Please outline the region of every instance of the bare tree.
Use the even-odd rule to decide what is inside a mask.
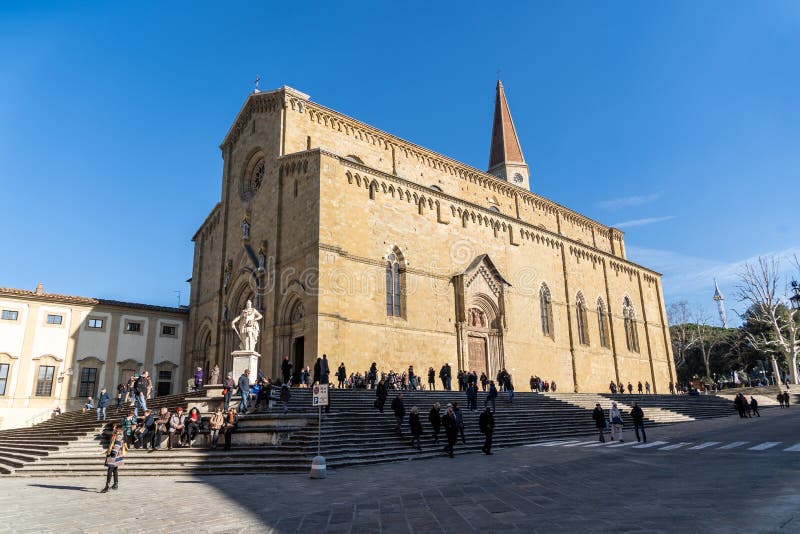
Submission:
[[[747,263],[739,275],[740,283],[736,290],[739,300],[747,304],[752,320],[769,328],[769,333],[756,336],[747,333],[748,338],[753,347],[766,353],[783,355],[788,364],[792,383],[798,384],[797,362],[800,349],[800,314],[792,310],[790,305],[783,300],[780,287],[779,261],[775,256],[765,258],[759,257],[757,264]],[[800,264],[795,256],[795,265],[800,271]],[[781,379],[780,375],[776,378]]]
[[[692,322],[690,309],[687,301],[683,300],[669,304],[667,315],[669,325],[675,363],[677,368],[681,368],[687,365],[687,355],[689,351],[697,342],[697,331],[689,324]]]
[[[724,335],[717,329],[709,325],[710,318],[704,310],[698,309],[694,317],[694,326],[697,345],[699,346],[700,351],[707,377],[711,379],[712,375],[710,369],[710,362],[712,355],[719,344],[724,341]]]

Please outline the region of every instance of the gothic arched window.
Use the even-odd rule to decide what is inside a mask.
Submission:
[[[587,330],[587,313],[585,301],[583,294],[579,291],[576,301],[576,311],[578,338],[580,344],[585,345],[589,345],[589,338]]]
[[[608,343],[609,336],[608,336],[606,316],[604,301],[600,298],[598,298],[597,303],[597,312],[598,322],[599,336],[601,347],[608,348],[609,344]]]
[[[623,300],[623,314],[626,343],[628,350],[632,352],[639,352],[639,345],[635,311],[629,297],[626,296]]]
[[[386,266],[386,310],[387,316],[401,317],[402,313],[401,299],[400,258],[396,252],[389,254]]]
[[[262,153],[258,151],[250,160],[244,170],[241,181],[241,195],[243,199],[251,198],[261,186],[265,178],[265,160]]]
[[[540,315],[541,327],[542,333],[546,336],[553,337],[552,316],[552,302],[550,290],[547,285],[543,282],[539,292]]]

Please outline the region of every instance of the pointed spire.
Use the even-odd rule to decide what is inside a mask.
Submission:
[[[715,291],[713,296],[713,300],[716,301],[724,300],[724,297],[721,292],[717,284],[716,279],[714,279],[714,281]]]
[[[491,142],[488,172],[522,187],[528,187],[528,170],[511,115],[502,82],[498,80],[496,88],[496,97]]]

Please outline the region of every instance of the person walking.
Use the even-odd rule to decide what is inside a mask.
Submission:
[[[432,407],[429,413],[428,419],[432,426],[433,434],[434,444],[437,444],[439,440],[438,438],[442,423],[442,420],[440,412],[440,403],[435,403]]]
[[[609,385],[609,390],[612,395],[615,395],[617,390],[617,386],[616,386],[615,382],[611,381]]]
[[[374,405],[379,411],[381,413],[383,413],[385,403],[387,399],[388,393],[385,383],[383,378],[381,378],[376,388],[376,397]]]
[[[106,420],[107,416],[107,408],[110,403],[110,398],[105,388],[100,389],[100,394],[97,400],[97,421]]]
[[[452,407],[454,412],[457,424],[457,428],[463,444],[466,444],[465,433],[465,427],[463,418],[463,414],[461,410],[458,402],[454,402]]]
[[[640,396],[643,392],[643,385],[641,381],[639,381],[637,387],[637,391]]]
[[[290,384],[292,373],[293,364],[289,361],[289,357],[285,356],[281,364],[281,371],[284,384]]]
[[[326,354],[323,354],[321,364],[321,384],[329,384],[330,369]]]
[[[624,442],[622,433],[623,429],[623,423],[621,411],[619,409],[616,402],[612,402],[612,406],[609,412],[609,421],[611,425],[611,440],[617,439],[620,443]]]
[[[750,407],[752,411],[756,416],[760,417],[760,413],[758,411],[758,403],[756,399],[752,396],[751,395],[750,402]]]
[[[639,407],[637,402],[632,402],[632,408],[630,414],[632,419],[637,442],[640,442],[639,430],[641,430],[641,441],[647,443],[645,430],[644,425],[644,414],[641,408]]]
[[[790,397],[789,392],[788,390],[784,392],[784,403],[786,408],[789,408],[790,404]]]
[[[225,441],[224,450],[230,450],[232,435],[236,430],[238,426],[238,415],[234,408],[230,408],[224,419],[223,427],[222,429]]]
[[[480,376],[480,380],[481,386],[483,392],[486,392],[489,380],[485,372],[482,372]]]
[[[631,395],[633,391],[633,386],[631,382],[628,382],[627,388],[628,390],[629,395]]]
[[[418,412],[418,408],[415,406],[411,408],[409,418],[409,425],[411,436],[411,443],[412,447],[416,443],[417,450],[421,450],[421,444],[422,426]]]
[[[785,407],[784,404],[783,394],[779,392],[777,396],[777,399],[779,403],[781,409]]]
[[[431,366],[428,371],[428,384],[429,388],[431,391],[435,391],[435,380],[436,374],[434,368]]]
[[[319,356],[315,363],[313,373],[313,380],[312,384],[321,383],[322,365],[322,360]]]
[[[395,430],[402,435],[402,426],[403,420],[405,416],[405,408],[403,400],[403,393],[398,393],[391,403],[391,407],[394,413],[396,424]]]
[[[506,390],[508,394],[508,400],[509,404],[513,404],[514,394],[514,388],[511,375],[507,374],[505,378]]]
[[[223,411],[227,412],[229,408],[230,402],[233,392],[236,387],[236,383],[234,381],[232,372],[228,372],[226,377],[223,381],[223,387],[222,392],[224,399],[224,406]]]
[[[484,434],[485,438],[484,444],[482,448],[483,454],[489,455],[493,454],[491,451],[494,427],[495,424],[493,414],[490,408],[487,406],[481,414],[479,418],[479,430]]]
[[[486,408],[491,401],[493,414],[496,411],[496,399],[498,395],[498,392],[493,381],[489,380],[489,391],[485,399],[484,408]]]
[[[477,398],[478,394],[477,385],[474,383],[469,383],[466,390],[467,406],[468,410],[473,411],[477,410]]]
[[[444,426],[447,442],[444,451],[448,454],[450,458],[454,458],[454,447],[457,440],[458,431],[456,418],[451,404],[447,404],[446,414],[442,417],[442,425]]]
[[[239,393],[241,396],[241,400],[239,408],[239,413],[247,413],[248,409],[248,400],[250,393],[250,378],[249,380],[250,369],[245,369],[241,376],[239,377],[238,384]]]
[[[121,383],[117,385],[117,401],[116,405],[117,409],[121,408],[123,401],[123,396],[125,392],[125,385]]]
[[[597,403],[592,413],[592,417],[595,422],[595,426],[599,431],[599,442],[605,442],[604,433],[606,426],[606,421],[604,412],[599,403]]]
[[[127,452],[126,438],[120,424],[115,424],[109,442],[109,446],[105,454],[105,464],[107,468],[105,487],[99,493],[107,493],[112,477],[114,482],[110,489],[118,490],[118,469],[123,463],[124,457]]]
[[[216,449],[219,437],[219,433],[221,429],[224,422],[224,417],[222,407],[218,406],[212,415],[209,422],[210,424],[210,449]]]
[[[337,372],[338,388],[345,388],[345,381],[347,377],[345,364],[342,362],[338,368]]]
[[[281,386],[279,398],[283,409],[283,413],[286,414],[288,411],[288,406],[291,396],[290,388],[288,384],[285,383]],[[327,412],[330,402],[326,407],[326,412]]]
[[[645,391],[648,396],[651,392],[651,387],[648,380],[645,383]]]

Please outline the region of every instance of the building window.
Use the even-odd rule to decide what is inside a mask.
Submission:
[[[91,368],[85,367],[81,369],[79,392],[78,397],[87,397],[95,395],[96,380],[97,374],[97,368]]]
[[[46,324],[53,325],[61,325],[63,320],[63,316],[62,315],[52,314],[48,314],[46,318]]]
[[[36,385],[35,396],[45,396],[43,397],[51,396],[52,392],[53,381],[55,366],[39,366],[37,381]]]
[[[10,364],[0,364],[0,396],[4,396],[6,393],[9,371],[10,369]]]
[[[135,333],[140,333],[141,331],[142,324],[139,322],[127,322],[126,325],[125,330],[126,332]]]
[[[598,299],[597,306],[598,327],[599,331],[599,337],[601,346],[605,348],[609,347],[608,341],[607,322],[605,316],[605,307],[602,299]]]
[[[589,345],[589,338],[586,326],[587,326],[587,313],[585,301],[583,294],[579,292],[577,297],[576,308],[576,313],[578,337],[579,343],[583,345]]]
[[[102,329],[103,327],[103,323],[104,323],[103,319],[89,319],[88,322],[88,328],[93,329]]]
[[[391,253],[388,258],[386,269],[386,310],[387,316],[391,316],[400,317],[402,311],[401,304],[400,262],[397,253]]]
[[[162,335],[165,336],[175,336],[177,330],[176,326],[172,325],[162,325]]]
[[[629,351],[639,353],[639,345],[635,311],[629,298],[625,297],[623,301],[623,312],[624,326],[626,341],[626,345]]]
[[[2,310],[2,314],[0,318],[1,320],[16,321],[18,318],[18,311],[14,310]]]
[[[172,371],[164,370],[158,371],[157,394],[159,396],[168,395],[171,393],[172,383]]]
[[[542,284],[539,294],[540,314],[541,327],[542,333],[546,336],[553,337],[552,318],[552,302],[550,290],[546,284]]]

